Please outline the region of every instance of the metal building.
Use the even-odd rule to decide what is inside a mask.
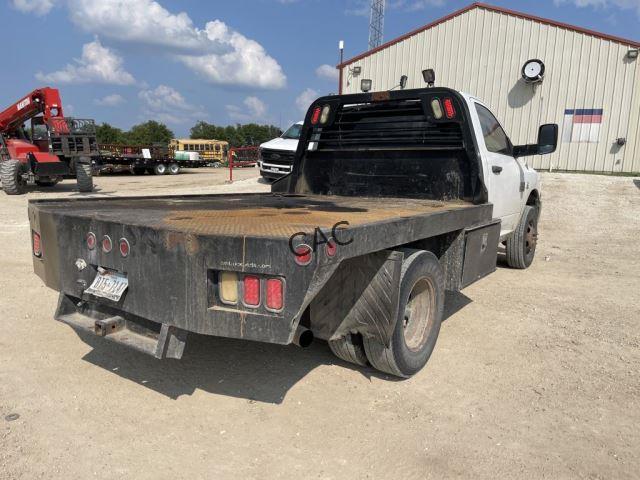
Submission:
[[[534,143],[538,126],[543,123],[558,123],[560,127],[559,147],[555,154],[535,157],[532,164],[539,169],[600,172],[640,172],[640,43],[521,13],[480,3],[474,4],[340,64],[340,91],[344,93],[359,93],[361,79],[372,79],[374,92],[398,87],[401,75],[408,75],[407,88],[424,87],[422,69],[433,68],[436,73],[436,85],[447,86],[473,94],[488,104],[502,123],[514,144]],[[533,65],[534,78],[524,79],[523,68],[527,60],[541,60],[543,71],[539,72],[539,66]]]

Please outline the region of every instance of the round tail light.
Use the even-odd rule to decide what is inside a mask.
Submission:
[[[301,244],[295,248],[295,260],[298,265],[305,266],[310,264],[312,259],[312,254],[313,256],[312,250],[310,246],[305,244]]]
[[[130,249],[130,245],[126,238],[121,238],[119,241],[119,250],[122,257],[126,257],[129,255]]]
[[[112,248],[113,247],[111,238],[107,235],[104,235],[102,239],[102,248],[103,252],[107,253],[111,252]]]
[[[337,245],[334,239],[330,238],[332,239],[329,239],[327,243],[326,242],[325,251],[327,256],[332,257],[336,255],[337,251]]]
[[[86,237],[86,244],[88,248],[88,249],[93,250],[96,246],[97,241],[96,238],[95,234],[91,232],[89,232]]]

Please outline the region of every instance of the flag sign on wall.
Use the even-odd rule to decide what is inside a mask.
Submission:
[[[580,142],[597,143],[598,141],[600,126],[602,122],[603,109],[566,109],[564,114],[563,137],[563,142],[567,143],[574,142]]]

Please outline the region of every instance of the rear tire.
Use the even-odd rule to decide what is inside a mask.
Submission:
[[[0,178],[2,182],[2,186],[5,193],[9,195],[16,195],[23,194],[25,190],[26,182],[23,180],[21,175],[22,165],[18,160],[8,160],[0,162]]]
[[[328,345],[335,356],[347,362],[362,366],[366,366],[368,363],[361,336],[359,335],[347,334],[349,335],[336,340],[329,340]]]
[[[180,173],[180,166],[176,163],[171,163],[168,168],[170,174],[172,175],[176,175]]]
[[[525,269],[529,267],[534,259],[538,235],[537,231],[538,213],[535,207],[528,205],[524,207],[522,215],[517,227],[508,238],[506,244],[506,257],[509,267],[517,269]]]
[[[154,168],[153,170],[155,175],[163,175],[167,172],[167,168],[165,164],[157,164]]]
[[[91,164],[80,163],[76,163],[76,175],[78,190],[81,192],[89,192],[93,191],[93,181],[92,168]]]
[[[407,249],[405,253],[405,259],[402,266],[398,315],[389,347],[373,339],[365,337],[363,341],[367,357],[372,366],[379,370],[399,377],[408,378],[422,369],[427,362],[435,346],[438,337],[443,314],[444,300],[444,272],[436,256],[428,251]]]

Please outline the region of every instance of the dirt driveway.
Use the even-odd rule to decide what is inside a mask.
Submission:
[[[51,319],[58,298],[32,273],[26,200],[52,194],[33,193],[19,197],[0,196],[0,479],[32,479],[319,478],[323,479],[564,478],[638,479],[640,463],[640,180],[588,175],[544,174],[541,238],[535,263],[527,272],[500,268],[490,277],[449,298],[445,322],[432,359],[422,372],[408,381],[396,381],[367,369],[357,369],[334,358],[322,341],[306,349],[192,336],[182,361],[159,361],[91,337],[80,337],[68,327]],[[250,180],[219,188],[225,173],[212,171],[174,177],[101,177],[96,180],[102,194],[117,195],[264,189],[269,187]],[[76,195],[71,187],[61,186],[60,195]]]

